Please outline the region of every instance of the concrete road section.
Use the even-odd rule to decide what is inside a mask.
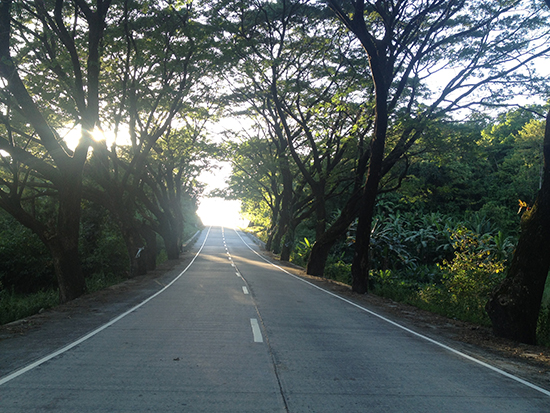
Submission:
[[[363,309],[286,273],[259,256],[253,242],[231,229],[213,228],[204,231],[199,242],[202,248],[194,260],[169,287],[128,313],[48,358],[0,379],[0,412],[54,411],[59,412],[137,412],[154,411],[187,412],[543,412],[550,412],[550,392],[518,381],[465,358],[437,344],[387,322]]]

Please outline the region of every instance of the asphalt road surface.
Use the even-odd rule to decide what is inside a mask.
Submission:
[[[38,411],[73,412],[418,412],[550,412],[550,393],[468,359],[439,344],[393,324],[361,307],[323,290],[274,266],[255,253],[256,247],[249,239],[231,229],[213,228],[203,231],[198,243],[200,251],[174,282],[141,305],[54,354],[0,379],[0,412],[27,412]]]

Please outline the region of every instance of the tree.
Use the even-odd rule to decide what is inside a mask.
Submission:
[[[273,207],[275,222],[267,245],[280,252],[282,260],[288,259],[294,243],[293,234],[296,227],[307,216],[315,213],[317,237],[325,231],[327,220],[326,204],[328,200],[343,195],[352,184],[356,145],[363,130],[364,116],[367,111],[361,103],[365,94],[364,76],[357,75],[357,71],[364,67],[364,62],[353,53],[357,47],[352,38],[335,25],[324,10],[301,1],[284,0],[275,2],[258,1],[241,8],[232,6],[225,9],[228,30],[233,34],[229,50],[240,57],[232,82],[233,92],[239,103],[252,106],[254,115],[268,126],[265,135],[271,138],[277,148],[276,157],[281,179],[280,192]]]
[[[196,180],[202,170],[209,167],[214,148],[205,139],[200,119],[195,119],[194,125],[190,122],[184,127],[172,131],[157,141],[153,151],[150,155],[142,177],[143,183],[137,193],[137,198],[143,207],[140,211],[141,215],[151,228],[163,238],[168,259],[177,259],[181,250],[184,233],[184,199],[196,199],[200,193],[200,187]]]
[[[155,229],[163,228],[163,234],[169,242],[166,246],[172,259],[180,251],[177,247],[181,223],[168,225],[162,206],[158,204],[163,198],[155,198],[150,191],[155,191],[167,184],[167,175],[158,176],[159,181],[155,181],[152,174],[154,159],[153,150],[162,148],[159,139],[172,140],[175,122],[184,123],[187,110],[198,108],[209,95],[207,85],[203,85],[198,79],[207,77],[209,46],[204,44],[208,37],[201,24],[193,20],[194,10],[191,4],[179,5],[148,2],[146,8],[140,3],[126,1],[117,7],[111,17],[116,24],[106,33],[110,41],[106,47],[106,66],[109,70],[110,76],[104,79],[103,93],[106,104],[102,120],[105,130],[112,130],[116,141],[109,147],[106,139],[94,142],[94,151],[87,169],[87,196],[110,211],[115,216],[125,240],[130,261],[131,275],[143,274],[155,264],[157,251],[156,240],[151,220],[154,215],[164,223],[154,222]],[[171,218],[178,212],[172,211]],[[149,207],[155,211],[146,211]],[[148,186],[148,193],[143,186]],[[173,229],[175,234],[168,234]]]
[[[271,250],[280,212],[282,192],[282,183],[278,173],[277,156],[277,144],[269,138],[249,135],[241,142],[227,142],[224,146],[225,158],[232,164],[232,173],[228,182],[228,190],[225,195],[230,198],[243,200],[243,210],[247,215],[253,225],[261,225],[267,228],[266,250]],[[262,128],[258,127],[257,131],[259,135]]]
[[[546,117],[546,122],[543,146],[543,155],[544,163],[540,190],[534,204],[531,209],[524,213],[521,223],[521,233],[506,277],[502,284],[496,288],[486,306],[495,334],[518,341],[532,344],[536,343],[536,332],[542,297],[550,266],[550,110]],[[550,7],[550,0],[546,0],[546,4]]]
[[[297,30],[296,20],[302,16],[295,12],[305,6],[300,2],[283,1],[274,3],[259,1],[253,3],[241,2],[226,4],[221,3],[218,8],[214,8],[212,25],[218,25],[223,28],[223,32],[219,34],[221,47],[228,53],[240,59],[231,71],[227,70],[229,85],[232,89],[234,97],[239,106],[245,104],[250,107],[256,119],[260,119],[266,126],[265,131],[276,147],[276,163],[281,180],[281,193],[277,219],[271,242],[272,251],[280,254],[282,241],[292,221],[292,211],[296,210],[293,202],[295,185],[288,145],[287,133],[297,133],[284,127],[281,115],[277,110],[274,100],[280,82],[290,74],[285,71],[291,58],[290,51],[285,46],[285,42],[295,36]]]
[[[326,2],[343,24],[358,38],[368,57],[375,97],[374,103],[375,111],[368,169],[362,193],[352,272],[352,289],[363,294],[368,288],[370,234],[376,199],[382,177],[422,134],[428,122],[457,110],[463,110],[475,104],[499,104],[510,97],[492,94],[491,85],[507,82],[510,89],[524,78],[517,70],[547,52],[548,48],[540,44],[546,33],[542,30],[537,32],[537,25],[544,26],[545,22],[536,11],[528,15],[512,14],[521,1],[511,2],[505,1],[470,4],[462,0],[417,2],[404,0],[396,2],[384,1],[370,2],[362,0],[345,2],[328,0]],[[430,93],[422,84],[434,74],[448,68],[456,69],[440,90]],[[398,124],[402,125],[392,149],[385,148],[388,138]],[[530,44],[524,40],[528,32],[539,38]]]
[[[70,5],[63,1],[14,3],[8,0],[0,3],[0,75],[3,80],[1,102],[3,113],[1,119],[3,136],[0,140],[3,173],[0,179],[0,206],[36,234],[49,249],[53,258],[61,302],[73,299],[84,293],[86,287],[79,260],[78,247],[82,189],[82,172],[93,137],[94,128],[99,124],[99,86],[101,67],[101,45],[111,0],[98,0],[91,2],[79,0]],[[72,123],[81,126],[82,137],[74,150],[69,149],[61,137],[60,131]],[[48,203],[51,213],[40,217],[35,207],[37,202]],[[33,83],[33,73],[41,73],[43,81],[39,84]]]
[[[535,345],[537,324],[543,292],[550,267],[550,110],[546,119],[546,127],[543,147],[544,165],[541,188],[534,204],[522,217],[520,238],[516,247],[509,270],[504,281],[493,293],[486,307],[487,312],[492,322],[495,333],[500,336]]]

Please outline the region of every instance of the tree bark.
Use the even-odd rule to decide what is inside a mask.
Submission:
[[[294,219],[292,219],[288,226],[287,230],[283,239],[283,243],[282,244],[280,260],[284,262],[290,261],[290,256],[294,248],[296,223]]]
[[[276,234],[273,238],[272,245],[272,250],[275,254],[279,254],[282,250],[282,241],[289,227],[292,216],[291,210],[292,200],[292,185],[293,181],[292,176],[288,163],[288,159],[283,153],[279,160],[283,184],[283,188],[281,200],[281,205],[279,215],[279,221]]]
[[[33,231],[47,247],[51,254],[59,290],[60,303],[69,301],[85,293],[86,289],[85,279],[82,271],[78,249],[79,243],[80,205],[80,198],[74,198],[73,182],[65,181],[66,185],[59,193],[57,220],[56,225],[51,227],[37,220],[22,207],[18,198],[0,197],[0,207],[5,210],[23,225]],[[74,202],[78,202],[78,208],[75,208]]]
[[[363,294],[368,291],[370,241],[375,205],[381,178],[389,116],[388,109],[388,93],[390,84],[387,82],[386,75],[394,69],[385,60],[374,57],[375,52],[369,51],[370,62],[375,88],[375,118],[374,135],[371,145],[369,165],[359,213],[354,256],[351,269],[352,277],[352,291]]]
[[[354,256],[351,269],[352,281],[352,291],[361,294],[368,292],[368,283],[370,262],[369,261],[370,238],[372,227],[372,222],[378,187],[379,179],[373,177],[370,184],[365,187],[362,199],[357,228]]]
[[[274,213],[272,218],[272,222],[270,228],[268,232],[268,237],[265,246],[266,250],[270,251],[272,250],[273,240],[275,236],[275,232],[277,227],[278,216],[278,212],[277,214]]]
[[[137,227],[130,225],[125,225],[119,220],[119,224],[122,224],[120,228],[124,239],[129,259],[129,277],[133,277],[146,274],[147,268],[144,250],[146,246]]]
[[[64,177],[58,189],[58,210],[56,234],[52,239],[46,241],[52,253],[58,283],[61,302],[66,302],[78,297],[86,291],[86,286],[79,255],[79,244],[82,190],[82,165],[77,164],[72,173]]]
[[[79,297],[86,292],[86,286],[85,279],[82,272],[78,248],[78,240],[67,238],[62,239],[56,236],[56,240],[51,240],[47,245],[51,253],[58,285],[60,302],[64,303]]]
[[[75,12],[84,12],[89,25],[87,59],[88,70],[87,83],[85,88],[78,74],[70,94],[74,94],[77,101],[78,118],[82,126],[83,134],[80,142],[72,153],[67,152],[59,142],[47,118],[35,102],[26,87],[10,54],[11,26],[11,1],[1,1],[0,6],[0,74],[6,81],[7,88],[16,101],[19,109],[27,121],[33,128],[38,140],[53,161],[55,168],[40,166],[40,162],[32,161],[33,155],[13,146],[14,151],[23,157],[18,160],[25,163],[31,168],[39,167],[42,175],[51,182],[56,190],[57,214],[51,223],[42,223],[36,217],[26,213],[20,203],[19,188],[5,197],[13,196],[7,210],[24,225],[34,231],[47,246],[51,252],[59,288],[60,300],[64,302],[77,298],[85,292],[86,286],[78,253],[81,210],[83,165],[86,161],[92,131],[98,119],[98,90],[100,66],[100,44],[104,29],[106,13],[111,1],[99,2],[95,13],[84,3],[78,5]],[[76,48],[72,38],[66,36],[64,23],[56,21],[61,17],[61,2],[56,2],[54,14],[57,26],[63,44],[71,56],[76,56]],[[81,74],[80,61],[76,58],[72,61],[74,73]],[[43,4],[36,8],[39,15],[46,12]]]
[[[168,259],[173,260],[179,258],[180,249],[180,245],[179,238],[172,233],[166,234],[160,234],[163,238]]]
[[[145,249],[142,253],[142,257],[145,261],[146,271],[150,271],[155,270],[156,266],[157,252],[157,233],[150,227],[147,224],[143,223],[141,229],[142,236],[145,241]]]
[[[350,225],[357,216],[359,202],[361,198],[361,191],[356,190],[348,200],[336,221],[321,236],[316,239],[311,251],[306,270],[307,274],[322,277],[324,274],[326,263],[330,250],[336,241],[345,234]]]
[[[520,238],[513,256],[512,262],[505,279],[493,292],[486,306],[495,334],[499,336],[530,344],[536,344],[536,332],[542,297],[550,266],[550,110],[546,119],[546,126],[543,150],[544,156],[544,167],[542,187],[532,209],[526,212],[522,218]]]

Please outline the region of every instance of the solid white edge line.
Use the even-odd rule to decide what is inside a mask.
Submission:
[[[209,227],[204,241],[199,250],[184,270],[175,278],[163,288],[140,303],[129,310],[118,316],[107,323],[89,333],[77,340],[46,356],[0,379],[0,386],[33,369],[58,356],[77,346],[114,324],[141,307],[159,295],[167,289],[173,284],[189,269],[201,252],[208,238],[211,227]]]
[[[411,334],[438,346],[454,354],[473,362],[501,375],[520,383],[545,395],[550,397],[550,391],[536,385],[498,368],[464,353],[451,347],[410,329],[402,325],[372,311],[338,295],[322,288],[302,278],[293,274],[281,267],[269,261],[264,257],[253,249],[247,244],[236,229],[235,231],[242,241],[247,247],[264,261],[296,279],[349,304],[361,310]]]
[[[259,325],[258,320],[254,318],[251,318],[250,321],[253,334],[254,342],[258,343],[262,343],[263,339]]]

